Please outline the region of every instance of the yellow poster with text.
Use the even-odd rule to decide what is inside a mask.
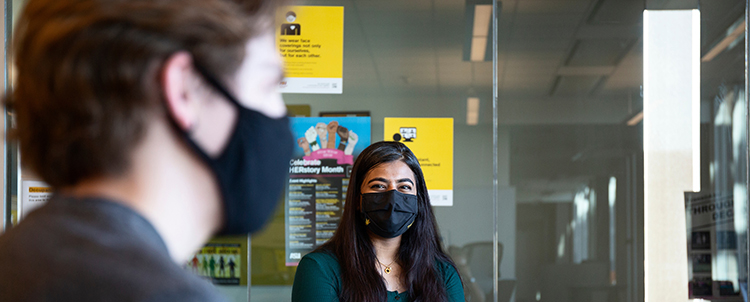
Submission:
[[[432,206],[453,206],[453,118],[384,118],[384,141],[399,141],[408,146],[418,159],[424,175]]]
[[[279,9],[276,18],[277,29],[276,34],[278,47],[284,63],[285,77],[280,84],[280,92],[286,93],[342,94],[343,60],[343,42],[344,8],[340,6],[287,6]]]

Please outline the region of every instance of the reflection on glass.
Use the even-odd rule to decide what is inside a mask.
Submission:
[[[595,226],[590,224],[593,219],[596,207],[595,202],[597,194],[588,187],[587,187],[577,193],[574,199],[574,209],[575,217],[573,217],[572,225],[573,235],[573,262],[579,264],[586,260],[589,260],[589,252],[590,248],[589,239],[592,237],[590,233],[595,230]]]
[[[617,192],[617,178],[613,176],[609,178],[608,191],[609,219],[609,250],[610,272],[610,284],[616,285],[617,281],[616,270],[616,223],[615,209]]]
[[[710,300],[719,299],[733,301],[741,301],[746,299],[747,268],[747,203],[746,150],[747,146],[744,89],[742,85],[727,86],[725,78],[715,90],[717,94],[713,99],[712,106],[705,106],[712,119],[705,122],[703,135],[710,137],[711,163],[711,172],[703,175],[707,180],[702,190],[711,194],[701,193],[699,199],[688,199],[689,250],[690,254],[689,273],[691,297]],[[704,64],[712,64],[710,60]]]
[[[689,267],[691,296],[707,300],[738,301],[747,301],[748,262],[747,137],[747,109],[744,68],[745,50],[742,43],[744,36],[744,1],[725,1],[719,2],[701,1],[702,11],[709,14],[702,20],[702,72],[701,81],[702,117],[703,165],[709,170],[702,173],[702,199],[691,203],[688,217],[689,237],[688,246],[691,251]]]

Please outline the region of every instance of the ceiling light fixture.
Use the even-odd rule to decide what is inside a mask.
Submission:
[[[634,126],[641,122],[642,121],[644,116],[643,111],[641,111],[635,115],[630,119],[626,122],[627,126]]]
[[[463,50],[463,60],[475,62],[492,61],[491,37],[493,36],[493,31],[491,27],[493,15],[493,9],[492,0],[466,0],[465,13],[465,36]]]
[[[477,97],[468,97],[467,100],[467,125],[476,125],[478,124],[479,110],[480,99]]]
[[[467,125],[473,126],[478,124],[479,112],[479,106],[480,100],[477,95],[474,89],[475,77],[475,69],[474,67],[475,63],[471,61],[471,86],[467,92]]]
[[[471,46],[470,59],[472,62],[485,61],[487,46],[492,10],[492,5],[474,5],[474,15]]]

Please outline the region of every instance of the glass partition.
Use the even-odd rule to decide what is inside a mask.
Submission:
[[[280,12],[279,47],[285,57],[287,77],[281,86],[299,141],[296,156],[303,164],[289,163],[292,176],[273,218],[263,231],[248,237],[219,239],[197,254],[203,259],[223,253],[239,267],[230,278],[211,278],[232,301],[290,301],[297,260],[329,238],[341,215],[352,162],[366,145],[383,140],[399,140],[413,147],[431,181],[428,185],[443,247],[455,261],[463,282],[466,301],[531,302],[535,301],[632,302],[660,300],[650,293],[666,288],[681,300],[747,301],[748,267],[748,117],[746,55],[747,0],[660,1],[438,0],[310,0]],[[667,158],[696,176],[700,186],[687,188],[653,185],[657,176],[688,177],[668,168],[656,169],[647,138],[664,130],[648,120],[656,116],[644,74],[651,65],[645,57],[645,11],[691,11],[697,22],[699,63],[698,92],[698,147],[691,150],[698,160]],[[20,171],[15,147],[5,143],[4,227],[13,227],[17,214]],[[304,161],[331,160],[334,152],[339,160],[326,177],[309,176]],[[305,37],[314,26],[308,16],[325,21],[331,35],[341,34],[342,40],[327,36]],[[6,0],[6,39],[23,0]],[[673,230],[674,249],[657,248],[646,243],[665,234],[664,229]],[[315,67],[294,58],[313,58],[338,58]],[[687,101],[660,113],[677,112],[693,104]],[[658,259],[675,254],[673,267]],[[419,138],[430,136],[428,147],[419,147]],[[652,192],[670,194],[664,199],[654,199]],[[675,120],[693,123],[683,115],[675,113]],[[12,115],[6,115],[6,130],[12,128]],[[312,152],[335,149],[326,157]],[[6,90],[13,85],[6,77]]]
[[[330,125],[328,118],[348,127],[356,119],[367,119],[366,131],[370,142],[394,139],[394,133],[417,153],[425,172],[444,248],[457,263],[467,285],[466,296],[471,301],[494,301],[495,277],[492,269],[495,251],[499,251],[499,278],[507,281],[498,293],[506,302],[513,293],[514,281],[515,191],[506,185],[498,192],[503,204],[497,212],[502,229],[497,245],[493,244],[495,217],[493,210],[493,126],[492,1],[305,1],[305,7],[343,7],[343,90],[341,94],[285,93],[283,98],[302,123],[310,119],[312,126],[321,121]],[[250,295],[251,301],[284,301],[290,299],[295,270],[295,257],[303,256],[289,251],[289,241],[302,242],[289,237],[300,234],[287,228],[296,224],[294,209],[301,203],[295,198],[287,198],[272,222],[265,231],[251,237],[251,285]],[[430,174],[427,167],[436,167],[435,159],[417,151],[419,138],[434,140],[434,147],[453,154],[442,165],[452,165],[452,173],[445,175]],[[444,184],[430,185],[429,178],[447,177],[452,183],[452,188],[443,188]],[[303,12],[295,11],[297,20],[304,35],[306,26]],[[322,228],[317,228],[316,246],[325,241],[321,237]],[[288,188],[297,195],[302,189],[296,183]],[[321,191],[316,188],[317,208],[321,207]],[[339,185],[334,181],[325,183],[326,190]],[[341,201],[344,197],[338,194],[334,199]],[[293,86],[292,80],[288,80],[287,89]],[[364,138],[360,132],[358,147]],[[417,136],[411,143],[412,132]]]
[[[642,69],[643,63],[642,24],[643,1],[504,1],[499,37],[498,108],[501,135],[500,153],[508,152],[509,157],[499,164],[500,179],[507,179],[506,185],[516,190],[516,301],[643,301],[643,221],[643,200]]]
[[[747,75],[746,20],[747,1],[700,1],[701,25],[701,71],[700,76],[701,124],[701,191],[693,195],[688,215],[689,256],[688,260],[689,290],[691,297],[715,300],[747,301],[748,263],[748,181],[747,142],[748,108],[746,88]]]

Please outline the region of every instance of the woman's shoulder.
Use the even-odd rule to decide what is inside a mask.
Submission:
[[[442,276],[445,283],[447,293],[450,301],[464,301],[464,297],[463,286],[460,276],[453,263],[449,260],[441,259],[436,260],[436,265],[439,271]]]
[[[318,251],[311,252],[303,256],[299,264],[298,270],[307,268],[311,267],[315,267],[318,269],[329,271],[333,273],[338,273],[340,270],[340,266],[337,258],[331,252],[318,250]]]
[[[435,262],[438,269],[442,272],[451,270],[455,271],[456,270],[453,263],[451,261],[443,259],[436,259]]]
[[[335,256],[327,252],[317,251],[306,254],[300,261],[296,271],[292,294],[292,301],[338,301],[337,298],[341,285],[341,277],[340,268]]]
[[[323,250],[324,251],[318,250],[317,251],[311,252],[302,257],[302,259],[308,258],[309,259],[317,261],[334,261],[338,263],[338,259],[331,252]]]
[[[456,268],[452,262],[448,260],[440,259],[436,259],[436,267],[438,271],[446,280],[450,279],[454,276],[458,276],[458,272]]]

